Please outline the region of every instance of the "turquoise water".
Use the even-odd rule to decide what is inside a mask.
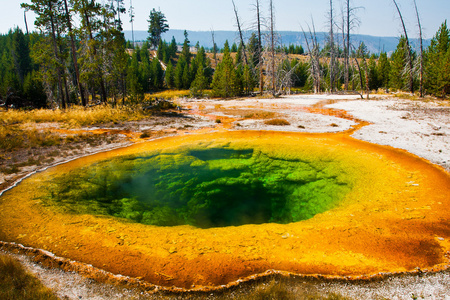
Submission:
[[[108,215],[127,219],[145,224],[163,226],[190,225],[203,228],[269,223],[289,223],[308,219],[319,213],[326,211],[336,206],[351,189],[351,180],[346,180],[339,162],[328,159],[315,161],[300,158],[290,159],[270,156],[259,149],[236,149],[229,145],[211,148],[193,145],[162,153],[154,152],[125,156],[103,161],[63,174],[58,175],[49,182],[47,196],[43,200],[47,205],[56,206],[69,213]]]

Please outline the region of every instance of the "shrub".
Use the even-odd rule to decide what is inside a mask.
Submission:
[[[265,120],[264,124],[269,125],[282,126],[286,126],[291,124],[286,120],[284,119],[271,119],[266,121]]]
[[[42,284],[38,279],[26,272],[22,265],[17,261],[8,256],[0,255],[0,299],[9,300],[19,300],[24,299],[35,300],[44,299],[48,300],[59,299],[52,292],[51,290],[42,285]]]

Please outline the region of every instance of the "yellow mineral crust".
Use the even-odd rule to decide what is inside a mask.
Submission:
[[[262,132],[225,132],[167,138],[83,158],[53,168],[28,178],[0,198],[0,240],[47,250],[57,255],[90,264],[113,273],[142,278],[152,284],[190,288],[194,286],[218,286],[271,269],[302,274],[317,274],[335,276],[356,276],[376,274],[380,272],[397,272],[410,271],[416,268],[437,270],[448,267],[447,255],[450,250],[450,175],[443,170],[407,152],[356,140],[343,134],[305,134]],[[53,175],[117,156],[156,150],[162,151],[194,143],[201,143],[207,146],[225,144],[230,141],[241,147],[252,147],[278,157],[304,157],[322,159],[339,159],[346,166],[344,175],[351,179],[354,186],[337,207],[307,220],[289,224],[268,224],[202,229],[189,226],[161,227],[144,225],[113,217],[69,214],[63,213],[53,207],[42,206],[40,198],[45,192],[45,182]]]

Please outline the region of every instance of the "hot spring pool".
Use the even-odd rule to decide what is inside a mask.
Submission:
[[[190,288],[194,286],[220,286],[270,269],[302,274],[319,274],[325,276],[357,276],[422,269],[443,269],[448,267],[447,253],[450,249],[450,200],[450,176],[443,170],[404,151],[355,140],[345,135],[335,134],[303,134],[272,132],[246,132],[217,133],[166,138],[77,159],[31,176],[0,197],[0,240],[47,250],[57,255],[90,264],[113,273],[137,277],[157,285]]]

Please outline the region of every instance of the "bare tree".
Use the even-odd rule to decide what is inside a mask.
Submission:
[[[414,84],[413,65],[412,56],[410,44],[405,24],[401,12],[397,3],[396,0],[392,0],[396,8],[400,18],[405,36],[407,50],[406,48],[408,63],[408,68],[406,71],[409,77],[409,88],[411,93],[414,93]]]
[[[134,12],[134,8],[132,4],[132,0],[130,0],[130,7],[129,12],[130,16],[130,20],[132,31],[132,35],[133,47],[135,47],[134,29],[134,16],[135,18]]]
[[[334,27],[333,8],[333,4],[332,0],[330,0],[330,9],[329,14],[330,30],[329,35],[330,41],[330,59],[329,70],[330,88],[330,92],[332,93],[334,92],[335,78],[335,73],[334,69],[335,63],[335,55],[334,34]]]
[[[26,15],[26,10],[24,10],[24,19],[26,30],[27,35],[29,35],[29,31],[28,26]]]
[[[261,22],[260,7],[259,0],[256,0],[256,5],[257,21],[258,41],[258,55],[260,67],[260,94],[263,95],[264,87],[264,76],[262,62],[262,39],[261,26]]]
[[[246,52],[245,43],[243,38],[243,34],[241,28],[240,18],[239,18],[237,9],[235,5],[234,0],[232,0],[232,2],[236,19],[236,21],[238,28],[240,39],[241,45],[242,43],[243,51],[244,61],[247,66],[248,62]]]
[[[304,29],[302,28],[303,33],[305,38],[310,59],[310,67],[309,69],[310,77],[313,81],[314,93],[319,93],[321,89],[321,80],[320,55],[320,47],[318,42],[314,24],[314,20],[312,18],[312,25],[313,31],[308,24],[310,38],[308,38],[306,33]]]
[[[276,74],[275,67],[275,41],[274,22],[275,22],[274,17],[274,9],[273,2],[274,1],[270,0],[270,28],[270,43],[271,63],[271,67],[272,89],[272,93],[275,94],[276,87],[275,82],[275,72]]]
[[[417,20],[419,32],[420,48],[420,62],[419,70],[420,84],[419,89],[420,97],[423,97],[423,61],[424,57],[423,52],[423,43],[422,28],[420,20],[420,18],[416,2],[416,0],[413,0],[414,3]]]
[[[360,19],[356,15],[356,11],[363,7],[357,7],[351,6],[351,0],[344,0],[344,7],[342,10],[342,34],[344,57],[344,87],[347,92],[349,90],[350,64],[351,35],[351,31],[357,27],[358,27],[360,23]]]
[[[217,50],[215,40],[215,33],[213,29],[211,29],[211,33],[213,46],[213,56],[215,64],[215,67],[217,67]]]

